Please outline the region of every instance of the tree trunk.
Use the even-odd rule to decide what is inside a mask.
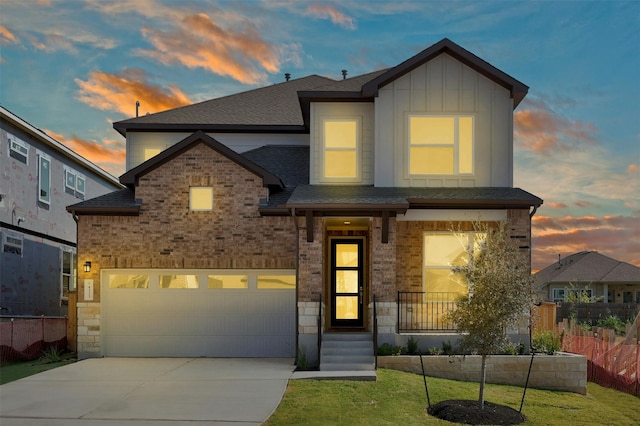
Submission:
[[[479,403],[482,410],[484,409],[484,401],[485,403],[484,395],[486,376],[486,361],[487,355],[482,354],[481,359],[481,375],[480,380]]]

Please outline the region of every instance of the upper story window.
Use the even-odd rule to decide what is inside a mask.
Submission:
[[[409,175],[448,175],[473,174],[473,116],[443,116],[409,115]]]
[[[191,211],[208,211],[213,210],[213,187],[191,187],[189,195],[189,207]]]
[[[331,119],[323,121],[323,132],[322,177],[324,181],[347,182],[354,182],[360,180],[360,149],[361,151],[360,133],[361,119]]]
[[[29,146],[24,142],[12,134],[8,134],[9,150],[9,156],[16,159],[21,162],[28,164],[28,160]]]
[[[86,181],[85,177],[74,170],[69,168],[65,167],[64,171],[65,179],[65,190],[69,193],[76,196],[78,198],[84,199],[85,191],[85,185]]]
[[[145,161],[159,154],[162,150],[159,148],[145,148],[144,151],[144,161]]]
[[[50,195],[51,173],[51,158],[45,154],[38,152],[38,201],[46,204],[50,204],[51,199]]]

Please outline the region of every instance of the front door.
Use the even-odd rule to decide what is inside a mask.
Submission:
[[[364,239],[343,239],[331,239],[331,261],[330,266],[331,288],[331,327],[363,327],[363,310],[364,262]]]

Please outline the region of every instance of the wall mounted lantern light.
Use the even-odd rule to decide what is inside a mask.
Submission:
[[[86,261],[83,266],[84,266],[84,272],[90,272],[91,270],[91,263],[90,261]]]

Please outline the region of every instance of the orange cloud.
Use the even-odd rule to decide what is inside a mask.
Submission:
[[[258,84],[266,81],[266,74],[260,70],[272,73],[277,72],[281,66],[277,48],[263,40],[257,30],[252,24],[246,23],[240,31],[226,29],[214,22],[208,15],[201,13],[196,15],[188,15],[178,22],[178,28],[172,31],[162,31],[146,27],[142,29],[142,35],[154,46],[155,50],[143,49],[135,50],[138,54],[152,58],[164,64],[180,64],[190,68],[202,68],[216,74],[229,77],[246,84]]]
[[[2,25],[0,25],[0,41],[4,44],[13,44],[18,43],[18,39],[9,29]]]
[[[532,225],[533,231],[532,268],[537,271],[556,261],[558,254],[565,256],[581,251],[597,251],[613,258],[640,266],[640,217],[621,216],[585,217],[574,217],[552,218],[544,216],[534,216]]]
[[[548,203],[544,203],[546,204],[550,207],[554,209],[560,209],[567,208],[567,205],[564,203],[555,202],[552,202]]]
[[[73,135],[68,139],[62,135],[46,129],[47,134],[60,142],[79,155],[102,168],[116,177],[125,172],[125,166],[126,156],[125,143],[110,139],[104,139],[100,142],[93,140],[85,140]]]
[[[629,175],[640,174],[640,165],[636,164],[630,164],[627,168],[627,172]]]
[[[592,124],[569,120],[542,106],[514,112],[514,134],[516,142],[525,149],[545,155],[558,151],[565,151],[578,147],[584,143],[592,144],[595,140],[593,136],[596,130]]]
[[[101,110],[116,111],[128,116],[134,116],[136,100],[140,101],[143,109],[141,111],[152,113],[186,105],[193,102],[178,88],[172,85],[167,89],[148,83],[144,70],[136,69],[128,69],[121,73],[115,74],[100,72],[91,72],[87,81],[76,78],[75,82],[79,86],[78,95],[78,100],[90,106]]]
[[[314,3],[307,8],[305,14],[308,15],[314,16],[321,19],[329,18],[333,23],[341,26],[346,29],[353,30],[356,28],[353,18],[349,17],[331,5],[323,3]]]

